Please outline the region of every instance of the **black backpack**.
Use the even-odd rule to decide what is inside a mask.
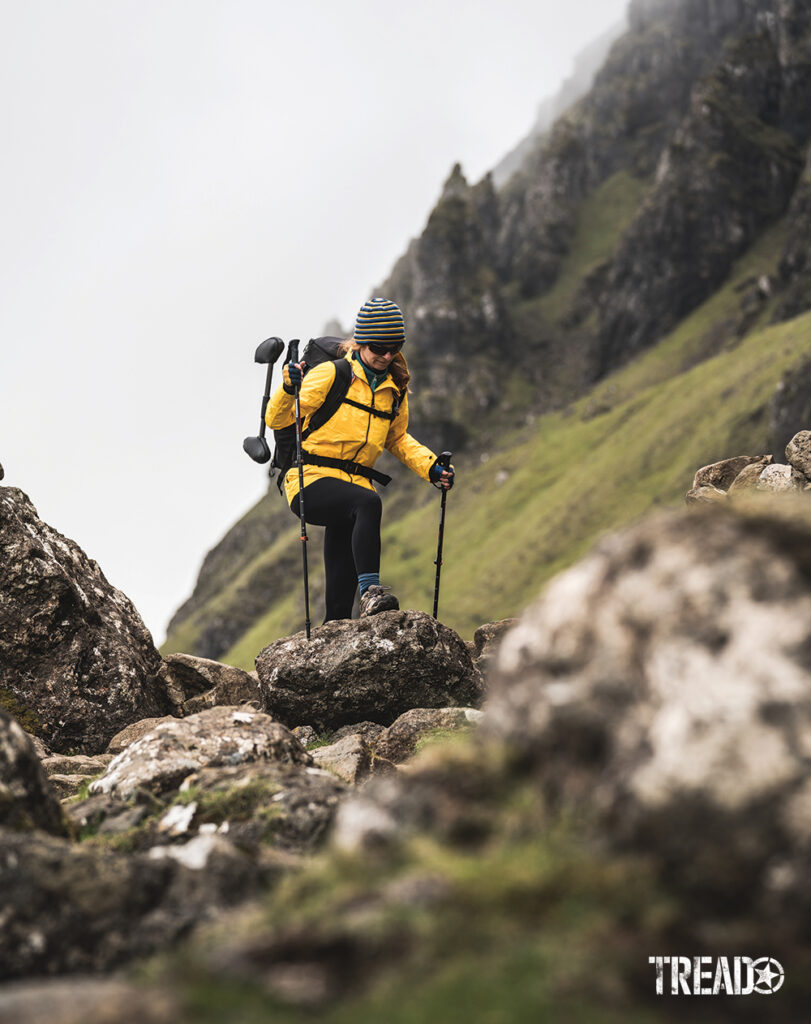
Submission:
[[[363,409],[376,416],[393,420],[399,411],[400,397],[396,399],[391,412],[385,413],[346,399],[353,376],[353,370],[350,362],[343,358],[344,353],[340,349],[344,339],[332,337],[310,339],[303,353],[303,375],[316,366],[329,360],[337,361],[335,377],[321,407],[312,414],[307,428],[302,431],[302,443],[315,431],[319,429],[333,416],[344,401]],[[271,475],[278,470],[277,486],[282,494],[285,475],[296,462],[296,424],[274,430],[275,448],[271,464]],[[390,482],[391,477],[355,463],[303,453],[304,463],[339,468],[347,472],[369,478],[385,486]]]

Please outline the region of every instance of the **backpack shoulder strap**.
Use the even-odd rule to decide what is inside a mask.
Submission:
[[[345,359],[338,359],[335,363],[335,376],[323,403],[312,415],[307,429],[302,433],[302,441],[306,440],[313,432],[321,428],[337,411],[344,399],[352,382],[353,370],[349,361]]]

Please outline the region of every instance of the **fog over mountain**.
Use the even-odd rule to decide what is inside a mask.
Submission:
[[[0,456],[8,483],[30,493],[42,516],[81,544],[115,584],[131,596],[158,640],[171,611],[192,588],[202,552],[264,491],[265,477],[241,454],[241,438],[256,429],[263,374],[251,362],[254,347],[263,337],[316,335],[333,315],[347,323],[422,225],[456,159],[476,178],[495,164],[527,132],[541,97],[553,95],[572,69],[573,57],[623,14],[625,0],[576,0],[566,5],[480,0],[460,8],[449,0],[400,5],[359,0],[336,6],[321,0],[301,6],[256,0],[98,3],[35,0],[5,9],[0,40],[0,78],[7,101],[0,116],[6,158],[0,168],[2,372],[0,376]]]

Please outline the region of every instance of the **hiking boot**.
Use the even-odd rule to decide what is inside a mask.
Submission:
[[[399,610],[399,600],[390,592],[391,588],[378,585],[371,585],[360,598],[360,617],[365,617],[389,610]]]

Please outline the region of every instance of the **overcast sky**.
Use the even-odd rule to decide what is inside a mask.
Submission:
[[[79,543],[133,600],[159,644],[171,613],[191,591],[204,554],[264,492],[267,475],[241,452],[242,437],[257,432],[264,373],[251,362],[256,344],[268,335],[310,337],[336,315],[346,326],[424,223],[454,162],[460,160],[469,180],[478,180],[528,131],[540,101],[557,90],[578,52],[623,15],[627,0],[310,0],[0,0],[0,77],[3,156],[0,165],[0,458],[8,484],[26,490],[44,520]]]

